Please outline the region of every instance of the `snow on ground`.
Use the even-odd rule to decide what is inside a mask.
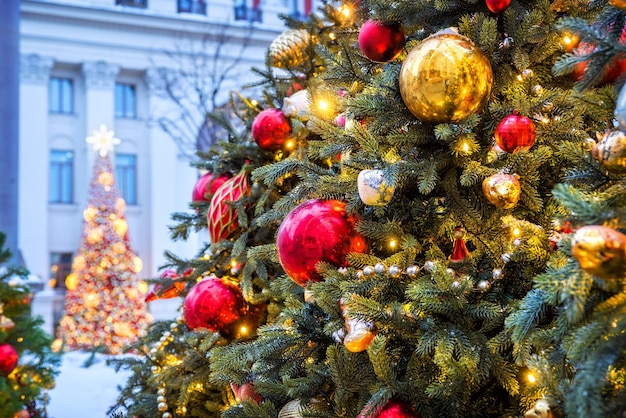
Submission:
[[[88,367],[83,366],[90,357],[92,353],[76,351],[63,354],[60,373],[55,380],[55,387],[49,393],[49,403],[47,407],[48,418],[108,418],[107,412],[111,406],[115,404],[118,395],[117,386],[124,385],[130,375],[129,371],[121,370],[118,374],[113,367],[107,366],[106,360],[112,356],[101,354],[96,354],[93,363]]]

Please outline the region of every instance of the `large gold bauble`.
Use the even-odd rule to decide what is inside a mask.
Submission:
[[[310,38],[309,31],[302,29],[288,29],[273,40],[268,49],[269,60],[271,65],[278,68],[289,68],[300,64],[309,58],[307,52]]]
[[[481,110],[487,102],[491,91],[493,76],[490,62],[481,50],[468,38],[455,33],[439,33],[428,37],[412,49],[403,63],[399,78],[401,95],[406,106],[420,121],[432,123],[444,123],[457,122]]]
[[[622,278],[626,273],[626,235],[609,227],[597,225],[591,225],[582,227],[576,231],[572,239],[572,253],[579,263],[581,268],[588,273],[600,278],[609,279]]]

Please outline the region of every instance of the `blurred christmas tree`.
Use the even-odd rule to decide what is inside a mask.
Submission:
[[[249,130],[237,133],[237,141],[252,155],[264,155],[246,167],[257,187],[248,195],[241,184],[218,189],[196,216],[177,215],[176,238],[185,238],[185,230],[202,227],[205,209],[213,242],[190,262],[170,256],[179,273],[193,267],[191,280],[212,274],[236,282],[247,304],[269,303],[267,314],[253,339],[239,341],[225,316],[246,317],[239,295],[230,304],[214,305],[200,295],[211,295],[223,301],[238,294],[221,280],[187,281],[184,318],[154,331],[148,361],[137,364],[136,378],[123,395],[142,416],[301,417],[520,417],[548,417],[565,411],[569,417],[620,416],[624,410],[623,291],[626,251],[623,235],[623,132],[609,131],[592,148],[592,138],[625,117],[616,91],[623,68],[625,7],[617,2],[559,0],[377,1],[328,3],[306,23],[286,19],[289,27],[268,49],[268,69],[254,71],[263,78],[264,99],[243,101],[242,119]],[[229,171],[234,175],[244,161],[225,171],[220,165],[236,156],[233,139],[203,157],[213,176]],[[150,398],[132,399],[145,386],[153,390]]]
[[[29,417],[46,417],[47,389],[54,387],[54,378],[57,374],[60,360],[59,355],[52,352],[52,338],[41,329],[42,319],[30,317],[30,305],[32,294],[26,280],[28,274],[25,270],[3,265],[11,256],[4,247],[5,235],[0,232],[0,275],[0,406],[0,418]]]
[[[148,288],[146,283],[140,283],[137,274],[141,269],[141,261],[131,248],[127,223],[124,216],[125,202],[120,197],[116,186],[109,155],[118,139],[102,125],[100,129],[86,139],[98,153],[95,161],[92,180],[88,192],[88,205],[84,212],[84,226],[80,249],[72,264],[72,270],[66,280],[65,314],[60,322],[59,333],[67,349],[97,349],[114,354],[136,340],[144,332],[149,320],[140,285]]]

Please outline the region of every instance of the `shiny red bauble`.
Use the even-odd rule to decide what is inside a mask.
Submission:
[[[409,405],[405,403],[395,400],[390,400],[385,406],[381,412],[375,418],[419,418],[420,415]]]
[[[384,22],[372,20],[367,20],[360,29],[358,40],[359,48],[364,55],[371,60],[377,62],[386,62],[392,60],[397,57],[402,50],[405,44],[405,35],[402,26],[397,22]]]
[[[511,0],[485,0],[486,5],[489,10],[494,13],[500,13],[510,6]]]
[[[622,73],[626,72],[626,58],[617,58],[610,61],[605,69],[604,69],[602,77],[598,84],[606,84],[611,83],[621,76]],[[575,81],[580,81],[586,73],[588,64],[586,60],[577,64],[576,65],[572,75]],[[581,43],[573,52],[579,56],[590,54],[594,52],[596,48],[588,43]],[[620,39],[620,43],[626,44],[626,33],[625,31]]]
[[[416,412],[412,406],[404,402],[392,399],[387,402],[387,403],[379,412],[373,415],[376,418],[420,418],[420,415]],[[371,411],[370,413],[367,408],[359,414],[358,418],[363,418],[366,416],[371,416]]]
[[[193,189],[192,196],[192,201],[195,202],[206,201],[210,201],[210,196],[214,194],[224,182],[232,176],[226,174],[222,174],[214,178],[213,173],[206,173],[198,179]],[[208,194],[209,198],[206,198]]]
[[[0,346],[0,375],[7,375],[11,373],[17,366],[19,357],[17,352],[14,347],[7,343],[2,343]]]
[[[280,149],[291,133],[291,127],[289,121],[282,111],[274,108],[270,108],[262,111],[254,118],[251,129],[252,136],[259,147],[265,150],[272,151]]]
[[[249,194],[251,189],[247,177],[246,169],[242,169],[240,173],[225,181],[212,197],[207,214],[207,220],[209,233],[212,243],[216,243],[221,240],[228,238],[239,226],[236,209],[230,204]]]
[[[355,230],[356,217],[345,212],[345,203],[341,201],[312,199],[299,205],[288,214],[280,225],[277,235],[277,250],[280,263],[287,274],[294,282],[301,286],[305,286],[308,281],[320,281],[321,277],[315,268],[317,263],[326,262],[339,267],[347,265],[346,256],[351,252],[363,253],[367,251],[368,247],[366,239]]]
[[[224,281],[218,278],[209,278],[201,281],[191,288],[184,301],[183,306],[184,319],[187,326],[191,329],[203,328],[213,332],[218,332],[225,329],[245,315],[247,308],[247,304],[238,286],[232,283]]]
[[[504,151],[510,153],[517,151],[528,150],[534,144],[536,137],[536,129],[532,120],[528,117],[515,114],[504,117],[497,127],[494,134],[497,145]]]

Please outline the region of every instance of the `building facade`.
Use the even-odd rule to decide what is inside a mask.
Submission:
[[[190,210],[188,204],[198,173],[189,166],[189,154],[154,122],[163,115],[176,111],[176,105],[159,93],[159,72],[176,66],[169,51],[179,50],[183,43],[204,42],[210,53],[219,49],[219,61],[237,63],[221,87],[224,94],[250,80],[248,69],[253,65],[262,66],[268,45],[284,28],[278,13],[300,16],[311,11],[310,1],[274,0],[38,0],[22,0],[20,4],[19,210],[18,245],[27,268],[45,283],[46,293],[54,296],[57,318],[65,277],[70,271],[72,259],[79,246],[83,225],[83,216],[94,156],[84,139],[104,123],[122,142],[115,150],[114,161],[117,184],[127,204],[126,212],[131,244],[143,261],[142,277],[156,277],[166,249],[191,258],[195,253],[198,242],[174,243],[169,239],[170,213]],[[47,306],[33,309],[43,315],[49,331],[58,318],[49,319]],[[244,44],[246,53],[235,56]],[[203,118],[191,122],[201,127]]]

